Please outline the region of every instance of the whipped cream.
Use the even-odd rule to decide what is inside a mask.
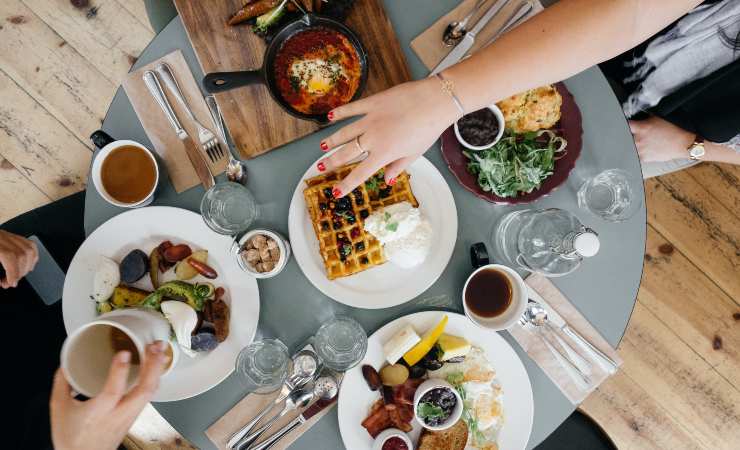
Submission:
[[[431,247],[433,230],[429,222],[423,216],[418,208],[414,208],[409,202],[400,202],[373,213],[364,221],[364,229],[375,237],[384,247],[385,254],[389,261],[403,268],[410,268],[420,265],[426,258]]]

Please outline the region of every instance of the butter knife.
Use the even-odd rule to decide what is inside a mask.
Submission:
[[[194,142],[183,128],[165,95],[161,85],[155,72],[150,70],[146,70],[143,75],[143,80],[149,91],[157,103],[162,109],[166,117],[175,131],[178,138],[182,141],[188,157],[199,179],[206,190],[213,186],[215,182],[214,178],[203,155]]]
[[[435,75],[445,69],[455,64],[473,47],[477,33],[481,31],[500,10],[507,4],[509,0],[498,0],[495,4],[490,7],[486,13],[482,16],[471,30],[467,32],[463,38],[437,66],[432,71],[430,75]]]
[[[318,400],[310,406],[301,414],[264,441],[250,448],[249,450],[267,450],[296,428],[309,420],[323,410],[336,402],[337,396],[335,395],[334,397],[328,400]]]

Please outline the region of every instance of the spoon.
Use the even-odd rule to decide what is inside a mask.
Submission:
[[[219,137],[228,147],[229,161],[225,170],[228,180],[242,185],[246,184],[246,165],[238,158],[234,156],[235,151],[227,139],[225,132],[223,117],[213,95],[207,95],[205,100],[214,123]]]
[[[248,435],[238,442],[235,448],[240,449],[248,447],[259,439],[261,435],[283,416],[291,411],[305,407],[312,401],[315,395],[313,386],[294,391],[289,395],[281,412],[275,415],[264,424],[252,433]]]
[[[442,39],[444,44],[449,47],[454,46],[461,41],[467,32],[466,25],[472,17],[480,8],[484,4],[486,0],[478,0],[472,10],[460,21],[454,21],[449,24],[444,31]]]
[[[277,405],[283,401],[313,378],[318,373],[318,360],[315,353],[309,350],[304,350],[293,356],[292,373],[282,386],[281,391],[275,400],[264,408],[249,422],[231,436],[227,444],[228,448],[236,448],[245,436],[248,435],[260,420]]]
[[[338,390],[338,383],[335,377],[331,376],[322,376],[316,380],[314,387],[314,395],[318,401],[330,402],[336,397]],[[312,416],[306,417],[306,411],[287,424],[267,439],[258,445],[249,450],[268,450],[286,435],[294,429],[309,420]]]
[[[591,383],[590,377],[583,372],[570,358],[563,355],[560,351],[555,348],[545,336],[543,328],[550,327],[547,312],[538,302],[530,301],[519,323],[523,325],[529,324],[532,325],[540,338],[556,359],[581,389],[586,390]],[[569,349],[561,339],[560,344],[564,347],[571,358],[575,352]],[[554,333],[553,334],[559,339],[559,337]]]

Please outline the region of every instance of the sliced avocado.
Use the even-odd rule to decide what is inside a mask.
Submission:
[[[163,296],[162,293],[158,291],[153,292],[146,297],[142,301],[138,306],[151,309],[158,310],[160,309],[160,304]]]
[[[173,280],[163,284],[158,288],[156,292],[164,296],[184,301],[194,309],[197,311],[201,311],[203,309],[206,297],[201,295],[210,290],[206,285],[199,289],[195,286],[186,282],[177,280]]]
[[[253,30],[256,32],[265,33],[269,27],[277,23],[283,15],[285,11],[285,3],[270,10],[264,14],[257,17]]]

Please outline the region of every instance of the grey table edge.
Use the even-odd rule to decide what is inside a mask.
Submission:
[[[458,292],[467,271],[467,249],[471,243],[485,239],[489,230],[481,231],[478,222],[488,224],[511,207],[494,207],[471,196],[460,188],[443,163],[436,144],[426,155],[440,170],[453,191],[458,205],[460,228],[454,255],[446,272],[434,286],[415,300],[399,307],[372,311],[354,310],[327,299],[308,284],[294,261],[276,281],[260,282],[261,303],[260,334],[276,336],[295,346],[307,337],[305,330],[334,313],[349,313],[355,315],[370,333],[393,318],[423,309],[439,298],[445,298],[447,309],[461,311],[459,299],[451,297],[448,291]],[[561,206],[573,210],[588,224],[595,226],[607,242],[623,244],[613,251],[603,252],[573,275],[554,280],[558,286],[615,347],[621,340],[634,307],[641,277],[646,237],[646,214],[644,203],[636,216],[626,224],[616,225],[596,221],[577,209],[572,200],[577,187],[567,182],[557,192],[533,204],[537,207]],[[633,172],[640,172],[639,162],[628,127],[617,101],[598,68],[592,68],[565,81],[584,113],[584,150],[578,166],[600,168],[621,167]],[[250,188],[261,201],[265,217],[261,224],[287,232],[287,204],[295,182],[309,164],[321,155],[317,143],[335,128],[329,128],[249,162],[250,168],[293,164],[291,182],[276,186],[262,170],[251,170]],[[219,385],[196,397],[178,402],[154,404],[160,413],[185,437],[200,448],[215,448],[203,431],[242,397],[244,390],[233,375]],[[535,423],[528,448],[536,446],[556,428],[574,409],[537,366],[515,345],[524,362],[532,382],[535,398]],[[408,46],[410,40],[453,6],[455,0],[446,0],[434,5],[424,4],[423,13],[412,17],[404,15],[405,7],[386,1],[386,8],[400,40],[414,78],[420,78],[427,72]],[[283,330],[266,317],[276,316],[283,305],[273,306],[271,301],[284,302],[285,280],[298,276],[302,283],[311,287],[303,300],[314,313],[303,330]],[[132,71],[176,49],[182,50],[197,80],[202,74],[180,21],[176,16],[142,53]],[[123,90],[119,88],[105,117],[103,128],[115,137],[133,139],[150,145]],[[343,448],[334,411],[293,444],[292,449]],[[90,183],[86,188],[85,227],[87,235],[109,218],[124,211],[106,204]],[[201,186],[191,189],[177,196],[165,175],[158,190],[157,204],[173,204],[196,212],[203,192]],[[588,150],[602,148],[597,153]]]

